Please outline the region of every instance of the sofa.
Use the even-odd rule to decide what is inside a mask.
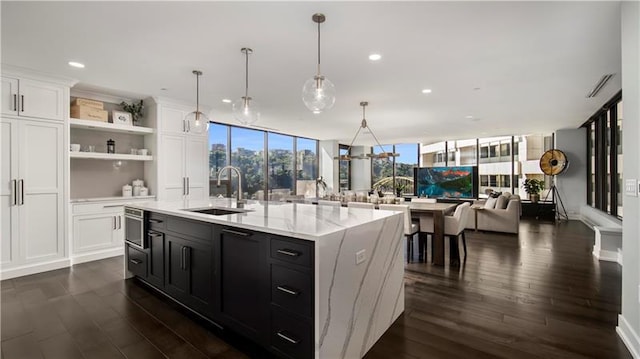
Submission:
[[[477,229],[480,230],[500,232],[511,233],[515,234],[519,233],[519,227],[521,212],[521,200],[519,195],[502,194],[498,197],[474,202],[474,207],[482,206],[482,209],[477,209]],[[474,228],[475,223],[473,218],[469,218],[468,224],[470,228]],[[471,212],[471,217],[475,214]]]

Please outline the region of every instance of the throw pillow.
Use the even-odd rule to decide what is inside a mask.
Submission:
[[[488,198],[485,204],[484,208],[487,209],[494,209],[497,201],[497,198]]]
[[[495,206],[496,209],[506,209],[507,206],[509,201],[509,196],[503,195],[502,195],[498,197]]]
[[[491,198],[498,198],[501,194],[502,196],[502,192],[492,192],[490,195]]]

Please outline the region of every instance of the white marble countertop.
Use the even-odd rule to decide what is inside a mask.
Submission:
[[[346,208],[297,203],[271,202],[249,200],[244,206],[245,213],[222,215],[211,215],[188,211],[187,209],[226,208],[237,208],[236,200],[227,198],[212,198],[208,200],[164,201],[145,202],[129,204],[126,206],[190,219],[287,236],[314,241],[324,236],[350,228],[394,216],[402,216],[401,212],[388,211],[354,208]]]

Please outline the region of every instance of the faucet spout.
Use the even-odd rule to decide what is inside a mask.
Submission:
[[[238,180],[237,202],[239,207],[244,203],[242,199],[242,183],[241,174],[240,170],[236,167],[232,166],[229,165],[224,167],[219,170],[217,178],[217,185],[220,186],[221,182],[221,178],[223,171],[224,171],[228,169],[236,173]]]

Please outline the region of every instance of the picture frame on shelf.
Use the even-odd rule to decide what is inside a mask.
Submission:
[[[112,113],[112,120],[114,124],[127,125],[132,126],[133,124],[132,117],[131,113],[122,111],[113,110]]]

